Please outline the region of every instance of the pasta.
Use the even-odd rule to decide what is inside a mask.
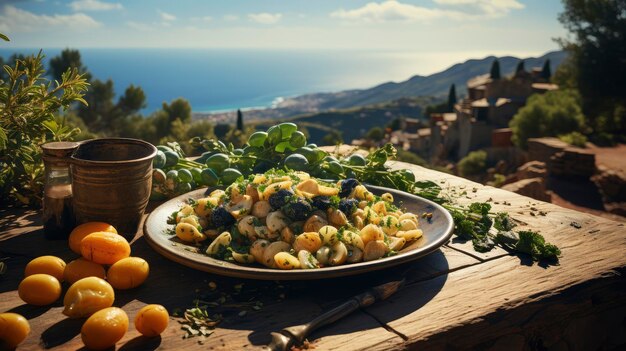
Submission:
[[[402,210],[393,204],[393,196],[387,192],[378,197],[354,179],[341,180],[334,184],[315,179],[303,172],[283,173],[274,172],[253,176],[233,184],[226,189],[213,191],[207,197],[185,203],[170,219],[175,226],[173,231],[179,240],[197,245],[206,254],[212,257],[242,264],[260,264],[270,268],[286,270],[299,269],[313,269],[376,260],[393,255],[423,235],[417,215]]]

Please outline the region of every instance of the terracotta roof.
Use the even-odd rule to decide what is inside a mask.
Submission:
[[[453,122],[457,120],[457,114],[455,113],[444,113],[443,116],[443,120],[446,122]]]
[[[496,107],[499,107],[509,103],[512,102],[512,99],[504,98],[498,98],[498,99],[495,104]]]
[[[484,74],[486,75],[482,75],[469,79],[467,83],[467,87],[470,88],[476,88],[480,86],[484,85],[492,81],[489,74]]]
[[[483,108],[491,106],[499,107],[512,102],[512,99],[506,98],[498,98],[497,100],[489,99],[484,98],[482,99],[476,100],[471,103],[471,106],[474,107],[479,108]]]
[[[419,137],[423,137],[430,136],[431,134],[431,130],[432,129],[428,128],[417,129],[417,133]]]
[[[533,83],[532,86],[533,89],[540,90],[546,90],[548,91],[553,90],[557,90],[559,85],[547,83]]]
[[[489,103],[486,98],[481,98],[483,99],[476,100],[471,103],[471,106],[474,107],[480,107],[478,108],[485,107],[489,107]]]

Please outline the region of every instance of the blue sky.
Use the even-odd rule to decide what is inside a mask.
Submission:
[[[464,53],[468,56],[496,54],[536,55],[559,48],[551,39],[566,34],[556,18],[563,7],[559,0],[267,0],[260,1],[242,0],[214,1],[188,0],[135,0],[131,1],[113,0],[0,0],[0,31],[11,37],[12,43],[2,44],[5,48],[34,47],[62,47],[85,48],[90,47],[229,48],[300,49],[340,49],[373,50],[402,53]]]

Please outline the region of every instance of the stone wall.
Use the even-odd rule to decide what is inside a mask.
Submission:
[[[596,173],[595,156],[593,153],[581,148],[574,147],[556,138],[532,138],[528,140],[528,159],[546,163],[548,168],[548,172],[551,176],[574,177],[578,177],[587,179]]]
[[[592,153],[583,149],[570,147],[552,156],[548,165],[550,174],[555,176],[578,177],[588,179],[596,172],[595,158],[595,154]]]

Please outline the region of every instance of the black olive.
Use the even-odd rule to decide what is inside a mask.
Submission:
[[[327,196],[317,196],[312,198],[312,200],[311,205],[315,208],[320,210],[325,211],[331,206],[330,198]]]
[[[341,190],[339,194],[340,197],[345,197],[349,196],[352,191],[356,186],[360,184],[359,181],[353,178],[349,178],[344,180],[341,182]]]
[[[293,196],[295,194],[291,191],[286,189],[280,189],[269,197],[269,203],[273,210],[277,210],[286,204],[289,198]]]
[[[349,216],[357,209],[359,202],[358,200],[354,199],[341,199],[337,208],[347,216]]]
[[[281,208],[283,213],[292,220],[297,221],[301,221],[307,219],[312,211],[312,206],[303,198],[297,197],[293,198]]]
[[[223,206],[219,206],[212,211],[211,216],[211,222],[215,227],[220,228],[225,228],[230,226],[234,224],[236,220]]]

